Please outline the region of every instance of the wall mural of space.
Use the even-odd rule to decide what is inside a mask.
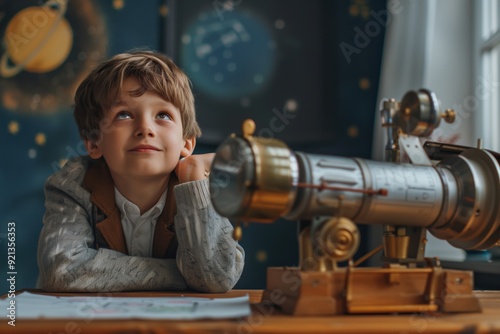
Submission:
[[[5,150],[0,162],[0,254],[7,257],[7,224],[14,221],[16,226],[16,284],[18,289],[34,287],[37,279],[36,249],[44,211],[43,184],[48,176],[59,169],[69,158],[86,153],[73,119],[72,100],[77,86],[90,69],[109,56],[135,48],[149,48],[168,53],[190,77],[195,95],[198,117],[203,134],[194,153],[214,151],[219,143],[231,133],[240,131],[241,121],[250,117],[257,122],[256,135],[284,140],[293,149],[316,153],[370,158],[377,91],[384,35],[383,24],[374,31],[375,14],[385,10],[385,0],[373,0],[217,0],[151,1],[129,0],[78,1],[72,0],[0,0],[0,142]],[[298,251],[295,222],[279,221],[271,225],[252,224],[244,230],[242,244],[246,251],[246,267],[237,288],[264,288],[267,266],[297,265]],[[1,279],[0,294],[8,291],[6,280]],[[360,46],[359,31],[366,37]]]

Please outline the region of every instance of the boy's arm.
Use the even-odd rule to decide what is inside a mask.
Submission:
[[[42,288],[51,291],[75,291],[104,292],[132,290],[187,289],[186,282],[177,268],[175,260],[170,260],[136,257],[128,256],[119,252],[107,249],[102,249],[97,250],[93,248],[94,238],[93,231],[89,222],[91,215],[92,205],[89,198],[90,194],[81,187],[81,182],[86,169],[86,164],[80,159],[69,161],[63,169],[48,179],[45,186],[46,200],[46,211],[38,247],[38,262],[41,278]]]
[[[180,184],[174,188],[177,205],[177,214],[175,218],[175,227],[179,245],[177,252],[177,264],[189,287],[196,290],[206,292],[224,292],[232,289],[240,277],[244,266],[244,250],[232,237],[233,228],[229,221],[218,214],[213,207],[210,200],[208,179],[204,179]]]

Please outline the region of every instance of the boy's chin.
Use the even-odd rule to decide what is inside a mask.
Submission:
[[[129,176],[138,179],[156,179],[160,180],[163,178],[169,177],[169,175],[174,171],[170,170],[153,170],[146,168],[142,169],[137,169],[130,173],[129,172]]]

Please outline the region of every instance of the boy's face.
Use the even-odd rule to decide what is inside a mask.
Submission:
[[[140,88],[139,82],[132,76],[123,81],[123,87],[119,100],[111,109],[104,111],[104,116],[108,121],[106,127],[101,127],[101,139],[98,143],[86,142],[90,157],[97,159],[103,156],[108,165],[115,182],[119,179],[125,181],[131,178],[135,179],[157,177],[161,178],[167,176],[173,171],[181,157],[189,156],[194,149],[195,138],[183,140],[181,116],[177,107],[153,93],[146,91],[143,95],[135,97],[129,93]]]

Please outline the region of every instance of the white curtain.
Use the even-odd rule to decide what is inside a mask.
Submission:
[[[386,28],[381,74],[379,85],[378,102],[383,98],[394,98],[399,101],[407,91],[425,88],[434,91],[441,103],[442,109],[453,108],[459,113],[455,124],[449,125],[442,122],[439,128],[433,135],[433,140],[450,141],[463,145],[474,146],[470,136],[474,127],[471,115],[463,110],[459,110],[470,95],[474,84],[472,77],[473,63],[472,38],[472,0],[389,0],[386,7],[391,16]],[[436,239],[428,233],[427,256],[437,255],[445,259],[463,259],[464,255],[463,251],[454,248],[444,241]],[[385,131],[381,126],[380,114],[377,108],[375,119],[372,158],[376,160],[383,160],[384,148],[387,138]],[[382,242],[381,227],[371,227],[370,247],[374,248]]]
[[[471,114],[465,105],[473,91],[472,86],[476,84],[472,78],[473,63],[472,34],[472,0],[389,0],[387,6],[392,19],[387,23],[378,98],[378,102],[383,98],[394,98],[399,101],[407,91],[425,88],[434,91],[440,100],[443,109],[454,108],[458,113],[456,123],[449,125],[442,122],[433,138],[444,140],[449,139],[458,144],[472,146],[476,144],[471,137],[473,126]],[[386,135],[381,127],[380,114],[376,111],[372,157],[376,160],[383,160],[383,152]]]

